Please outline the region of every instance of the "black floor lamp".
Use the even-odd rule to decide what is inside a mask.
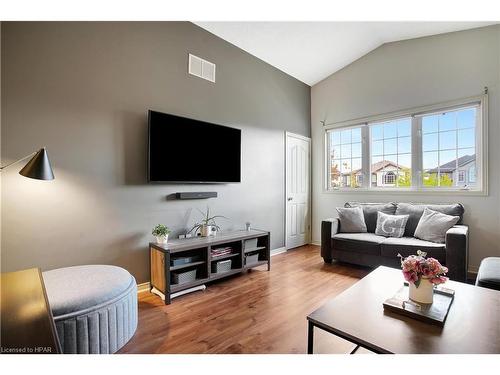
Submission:
[[[42,180],[54,180],[54,175],[50,163],[47,152],[45,146],[39,150],[3,167],[0,167],[0,172],[7,168],[30,157],[32,158],[29,161],[19,172],[20,175],[30,178]]]

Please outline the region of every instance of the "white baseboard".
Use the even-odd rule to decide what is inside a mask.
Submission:
[[[204,284],[195,287],[184,290],[174,293],[173,292],[170,296],[171,299],[190,293],[197,291],[202,291],[206,289],[206,287]],[[151,289],[151,293],[155,294],[160,297],[164,302],[165,298],[165,294],[154,287]]]
[[[469,272],[471,271],[467,272],[467,280],[476,280],[477,276],[477,273],[473,272]]]
[[[317,242],[312,242],[309,244],[317,246],[321,246],[321,243]]]
[[[150,290],[150,282],[144,282],[146,283],[137,284],[137,293],[149,292]]]
[[[286,247],[282,247],[274,249],[273,248],[270,252],[271,257],[272,256],[284,253],[287,251]]]

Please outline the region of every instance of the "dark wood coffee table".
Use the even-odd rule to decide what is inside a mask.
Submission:
[[[308,353],[312,355],[314,329],[319,328],[376,353],[404,353],[408,354],[427,353],[500,353],[500,292],[453,281],[448,281],[444,286],[455,290],[455,298],[443,327],[423,322],[389,311],[384,311],[383,302],[394,295],[402,285],[404,280],[400,270],[381,266],[338,296],[334,298],[308,316]]]
[[[51,310],[49,305],[41,271],[37,268],[1,274],[1,319],[0,352],[12,354],[51,354],[62,353],[56,330]]]

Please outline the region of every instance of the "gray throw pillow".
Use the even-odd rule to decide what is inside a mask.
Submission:
[[[436,243],[444,243],[445,241],[446,232],[456,224],[460,220],[460,216],[453,216],[434,211],[426,207],[419,221],[415,231],[414,237]]]
[[[462,217],[464,213],[464,207],[460,203],[450,204],[434,204],[412,203],[398,203],[395,215],[402,215],[409,214],[410,216],[407,223],[405,231],[405,237],[413,237],[415,233],[416,228],[421,217],[426,207],[427,208],[445,214],[453,216],[457,216]],[[459,222],[456,224],[460,224],[460,220]]]
[[[387,237],[394,237],[401,238],[404,234],[407,221],[408,221],[409,215],[389,215],[382,212],[378,212],[377,220],[377,224],[376,229],[374,234]]]
[[[396,203],[391,202],[389,203],[371,203],[351,202],[353,201],[345,203],[344,207],[349,208],[358,207],[358,206],[362,208],[364,216],[366,227],[367,225],[367,232],[374,233],[376,229],[377,223],[377,214],[379,211],[388,214],[392,215],[396,213],[396,209],[397,207]]]
[[[367,228],[366,226],[362,208],[360,207],[353,208],[336,208],[339,216],[340,226],[340,232],[345,233],[358,233],[367,232]]]

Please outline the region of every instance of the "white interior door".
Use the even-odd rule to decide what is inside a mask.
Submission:
[[[310,152],[311,139],[306,137],[286,132],[286,139],[286,223],[286,248],[289,249],[310,243]]]

